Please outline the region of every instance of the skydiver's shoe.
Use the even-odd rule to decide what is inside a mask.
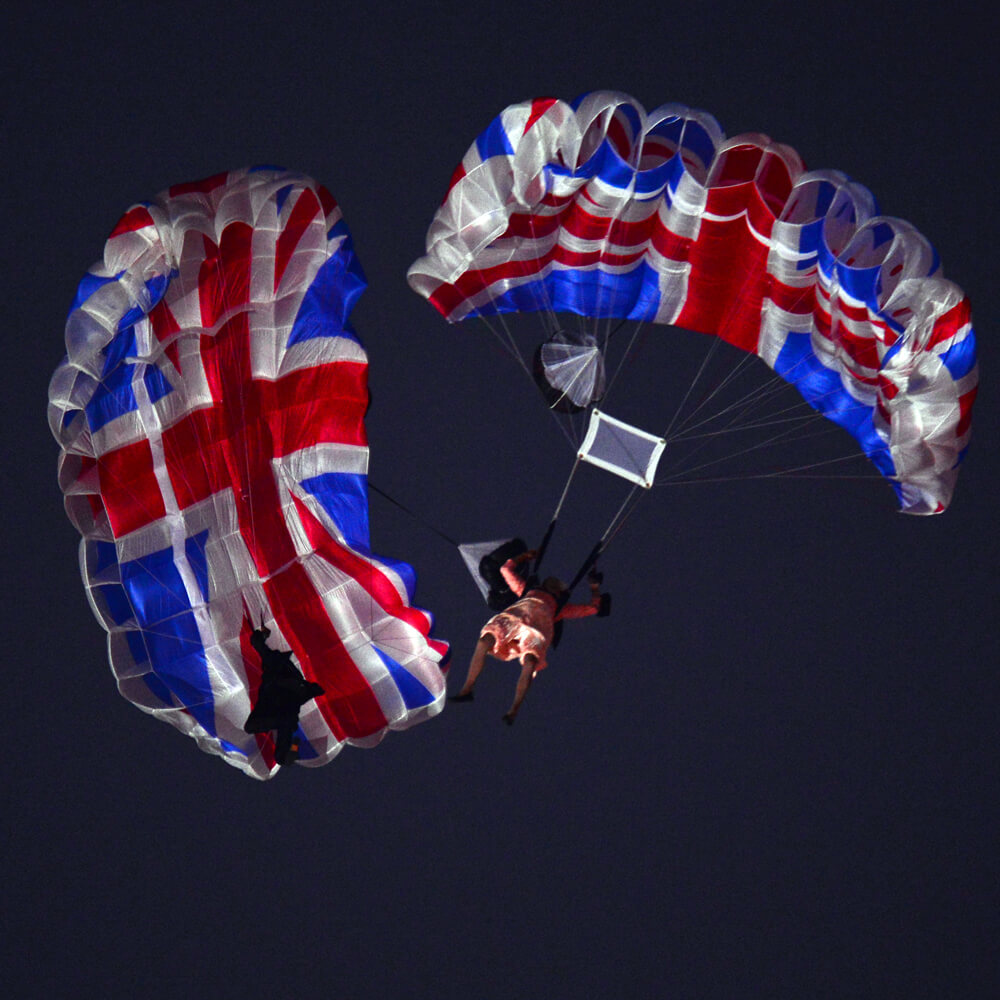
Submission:
[[[511,726],[514,724],[516,716],[512,713],[507,713],[502,716],[502,720],[506,725]]]
[[[474,700],[474,691],[470,691],[466,693],[450,696],[448,700],[454,702],[469,702]]]

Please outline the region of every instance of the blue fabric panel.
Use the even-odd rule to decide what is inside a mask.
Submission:
[[[627,188],[631,186],[635,171],[629,164],[622,159],[609,141],[605,139],[597,148],[587,161],[575,169],[568,172],[575,177],[582,177],[590,179],[598,177],[612,185],[621,188]]]
[[[895,234],[895,229],[890,223],[880,222],[871,227],[870,232],[872,236],[873,243],[873,247],[878,247],[892,240]]]
[[[147,365],[143,374],[143,378],[150,400],[154,403],[173,390],[173,386],[169,382],[161,369],[154,365]]]
[[[119,625],[129,620],[133,615],[133,611],[124,588],[117,584],[97,586],[94,590],[99,603],[103,603],[113,622]]]
[[[137,620],[142,627],[157,626],[191,609],[182,579],[174,561],[172,548],[165,548],[133,560],[121,563],[122,584],[128,595]]]
[[[716,148],[711,136],[699,123],[690,120],[686,122],[683,138],[683,147],[694,153],[707,168],[715,157]]]
[[[224,752],[238,755],[246,757],[247,755],[245,750],[227,740],[219,737],[218,740],[220,746]],[[302,753],[300,748],[299,757],[304,757],[307,755]]]
[[[856,401],[843,387],[837,373],[823,366],[813,353],[809,333],[790,333],[776,361],[774,371],[796,386],[806,401],[829,419],[848,430],[857,440],[863,452],[886,477],[895,476],[895,469],[887,447],[874,428],[872,409]]]
[[[85,411],[90,429],[96,431],[112,420],[137,408],[132,381],[133,365],[121,365],[105,378],[97,387],[85,407]]]
[[[836,192],[836,187],[831,181],[823,181],[819,186],[816,200],[815,213],[817,217],[816,222],[820,224],[825,217],[831,206]]]
[[[343,473],[325,473],[302,481],[301,486],[311,495],[317,498],[324,510],[337,526],[349,547],[365,554],[369,554],[370,538],[370,527],[369,523],[367,477],[361,474]]]
[[[683,119],[676,116],[659,122],[646,133],[647,138],[656,137],[669,143],[675,147],[680,147],[682,139],[683,128],[685,123]]]
[[[209,592],[209,579],[207,559],[205,548],[208,535],[208,528],[196,535],[187,538],[185,542],[185,553],[189,564],[196,577],[203,600],[209,602],[211,598]]]
[[[484,161],[494,155],[513,155],[514,151],[504,129],[501,116],[497,116],[482,134],[477,137],[476,144],[480,157]]]
[[[360,343],[359,338],[346,318],[366,286],[366,280],[357,259],[345,244],[339,252],[324,263],[304,296],[289,336],[288,346],[316,337],[330,337],[343,336]]]
[[[100,575],[104,570],[117,563],[117,548],[115,543],[96,540],[92,540],[87,542],[88,550],[92,555],[90,562],[93,575]]]
[[[659,276],[646,261],[640,261],[631,272],[611,274],[601,271],[552,270],[547,277],[515,286],[481,306],[471,315],[490,315],[496,313],[542,311],[551,309],[591,317],[611,317],[647,320],[655,316],[660,303]]]
[[[630,131],[633,137],[637,136],[643,124],[643,121],[638,110],[630,103],[624,103],[615,108],[615,117],[623,117],[628,121]]]
[[[135,357],[137,353],[133,320],[133,322],[123,326],[119,325],[118,331],[104,349],[105,360],[102,371],[102,376],[106,376],[119,366],[126,357]]]
[[[154,672],[150,671],[143,675],[142,679],[146,687],[158,700],[163,708],[177,707],[177,702],[173,698],[169,689],[157,676]]]
[[[141,664],[148,661],[148,654],[142,632],[135,630],[128,630],[125,634],[128,647],[133,660],[137,664]]]
[[[976,340],[974,331],[970,330],[968,336],[961,342],[954,345],[941,355],[941,359],[951,374],[953,379],[958,380],[969,374],[976,365]]]
[[[328,241],[339,237],[345,237],[345,240],[341,247],[341,252],[349,251],[353,254],[353,242],[345,221],[341,219],[331,227],[327,234]],[[360,264],[358,266],[360,272]]]
[[[307,739],[300,726],[295,732],[295,736],[299,741],[298,759],[303,760],[314,759],[318,758],[319,754]]]
[[[124,334],[129,331],[132,339],[131,349],[128,353],[131,355],[136,355],[134,336],[134,331],[130,329],[137,322],[144,318],[146,311],[138,304],[133,304],[121,317],[118,322],[117,327],[119,333]]]
[[[210,734],[215,735],[214,700],[208,676],[206,655],[179,571],[174,563],[172,549],[166,548],[121,565],[123,583],[138,624],[143,631],[151,665],[159,680]]]
[[[373,644],[373,647],[387,667],[407,709],[415,709],[430,704],[435,700],[433,694],[402,666],[382,650]]]
[[[412,603],[414,599],[416,584],[416,573],[413,567],[409,564],[405,562],[380,555],[377,558],[400,576],[408,595],[408,602]]]
[[[288,184],[278,190],[275,195],[276,210],[279,216],[282,210],[283,205],[292,189],[294,185]]]
[[[101,276],[88,272],[79,283],[73,302],[69,310],[70,315],[83,304],[92,295],[101,287],[111,282],[118,281],[124,271],[120,271],[115,276]]]
[[[144,311],[148,314],[160,301],[163,297],[172,279],[177,276],[178,272],[175,268],[169,275],[159,275],[155,276],[146,282],[146,287],[150,297],[148,308]]]
[[[840,285],[853,297],[869,305],[873,308],[877,308],[876,295],[876,287],[881,267],[880,265],[864,268],[854,268],[837,260],[835,267]]]
[[[676,163],[680,161],[676,156],[653,168],[635,172],[635,191],[641,200],[641,195],[653,195],[666,189],[676,174]]]

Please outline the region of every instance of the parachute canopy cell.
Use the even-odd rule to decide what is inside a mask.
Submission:
[[[109,633],[110,662],[123,696],[196,739],[200,747],[259,779],[276,772],[272,738],[242,731],[260,683],[261,664],[248,639],[261,620],[271,628],[273,648],[291,650],[305,677],[326,690],[300,714],[301,764],[327,763],[347,743],[372,746],[390,729],[402,729],[436,714],[443,707],[445,644],[431,637],[432,617],[411,604],[415,580],[411,566],[371,554],[369,543],[366,436],[367,356],[347,317],[366,284],[339,208],[328,191],[300,173],[256,167],[176,186],[126,212],[107,240],[104,256],[83,278],[66,325],[66,357],[50,381],[49,420],[61,448],[59,478],[69,516],[81,533],[81,570],[94,613]]]
[[[959,287],[943,277],[937,255],[926,239],[904,220],[879,215],[871,192],[835,170],[807,171],[796,151],[757,132],[727,138],[711,114],[671,103],[648,113],[631,96],[595,91],[570,104],[551,98],[524,102],[505,109],[469,148],[427,233],[426,254],[411,267],[408,281],[450,321],[507,312],[543,310],[675,325],[713,335],[761,358],[819,411],[848,430],[896,491],[903,511],[938,513],[949,504],[969,436],[978,376],[969,302]],[[583,384],[575,370],[564,377],[551,351],[545,377],[567,394]]]

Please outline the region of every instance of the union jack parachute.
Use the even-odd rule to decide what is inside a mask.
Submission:
[[[109,634],[109,660],[124,697],[196,739],[198,746],[259,779],[276,773],[272,737],[242,731],[261,680],[260,659],[249,643],[250,631],[263,620],[272,630],[275,648],[292,649],[304,676],[327,692],[302,708],[299,762],[324,765],[346,744],[374,746],[389,729],[404,729],[442,710],[447,646],[431,636],[432,618],[411,604],[415,582],[412,567],[370,552],[367,492],[367,356],[347,317],[366,284],[339,208],[329,193],[307,177],[278,169],[255,167],[176,186],[126,212],[108,238],[103,259],[84,276],[67,321],[65,358],[50,382],[49,421],[61,448],[59,479],[69,517],[81,533],[80,563],[92,609]]]
[[[835,170],[807,171],[796,151],[757,132],[727,138],[711,114],[670,103],[648,114],[636,100],[621,93],[593,92],[571,104],[548,98],[511,105],[496,118],[468,150],[426,235],[426,254],[410,267],[408,282],[450,321],[515,312],[542,312],[669,324],[715,336],[759,357],[818,411],[850,432],[870,460],[895,488],[902,511],[935,514],[948,506],[968,440],[978,376],[969,302],[959,287],[943,278],[938,257],[926,239],[904,220],[879,215],[871,192]],[[570,411],[593,407],[605,394],[604,349],[609,335],[590,330],[569,331],[556,319],[535,356],[536,376],[553,409]]]

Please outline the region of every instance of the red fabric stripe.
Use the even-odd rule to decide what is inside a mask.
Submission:
[[[885,399],[890,400],[895,398],[899,391],[898,387],[888,378],[881,374],[878,377],[878,385],[880,393]]]
[[[109,235],[109,240],[126,232],[133,232],[146,227],[154,225],[154,221],[146,207],[138,205],[132,208],[121,217]]]
[[[271,435],[271,447],[276,458],[319,443],[331,442],[361,446],[367,445],[364,417],[367,400],[367,364],[337,362],[289,373],[275,382],[259,380],[253,383],[256,398],[254,404],[268,424]]]
[[[961,437],[968,432],[971,424],[972,410],[978,391],[978,386],[971,388],[970,391],[959,396],[960,418],[956,428],[956,436]]]
[[[524,129],[525,133],[529,131],[532,127],[557,100],[556,98],[540,98],[532,101],[530,114]]]
[[[442,203],[447,200],[449,194],[454,187],[466,174],[466,170],[463,162],[460,162],[454,171],[450,179],[445,197]]]
[[[162,496],[153,471],[152,452],[148,439],[121,447],[97,459],[101,495],[115,537],[119,537],[162,517],[166,512]]]
[[[301,193],[290,213],[288,220],[276,241],[275,258],[274,288],[276,291],[286,268],[299,243],[303,234],[316,218],[321,207],[317,198],[309,189],[305,189]]]
[[[607,139],[622,159],[627,160],[631,151],[631,137],[619,115],[615,114],[608,124],[606,135]]]
[[[325,217],[328,218],[337,211],[338,205],[336,200],[325,186],[318,185],[317,190],[321,207]]]
[[[150,311],[149,318],[152,331],[159,341],[163,341],[180,332],[180,326],[167,304],[165,299],[161,299],[159,303]],[[179,367],[175,360],[175,367]]]
[[[430,629],[426,616],[404,603],[391,580],[376,567],[349,549],[342,546],[330,535],[322,524],[297,497],[292,497],[311,546],[335,567],[360,582],[371,595],[377,604],[393,617],[404,622],[426,636]]]
[[[756,353],[759,340],[762,301],[770,283],[766,271],[767,249],[749,233],[744,217],[725,222],[703,220],[698,241],[691,246],[689,258],[691,264],[686,301],[675,325],[706,333],[713,333],[742,349]]]
[[[219,318],[229,310],[244,305],[249,301],[252,246],[252,226],[242,222],[233,222],[224,229],[218,246],[204,236],[205,258],[201,265],[198,279],[199,299],[203,324],[207,329],[215,326]]]
[[[833,339],[843,346],[849,356],[856,362],[866,368],[878,370],[881,366],[878,350],[878,343],[874,336],[861,335],[854,333],[838,321],[834,328]]]
[[[935,321],[932,333],[927,345],[928,350],[955,337],[958,332],[971,321],[971,307],[968,299],[964,298]]]
[[[365,737],[382,729],[388,724],[369,685],[349,655],[329,618],[322,600],[301,563],[294,562],[271,577],[263,580],[263,587],[270,607],[285,639],[294,653],[304,676],[322,685],[325,693],[316,703],[326,723],[338,739]]]

